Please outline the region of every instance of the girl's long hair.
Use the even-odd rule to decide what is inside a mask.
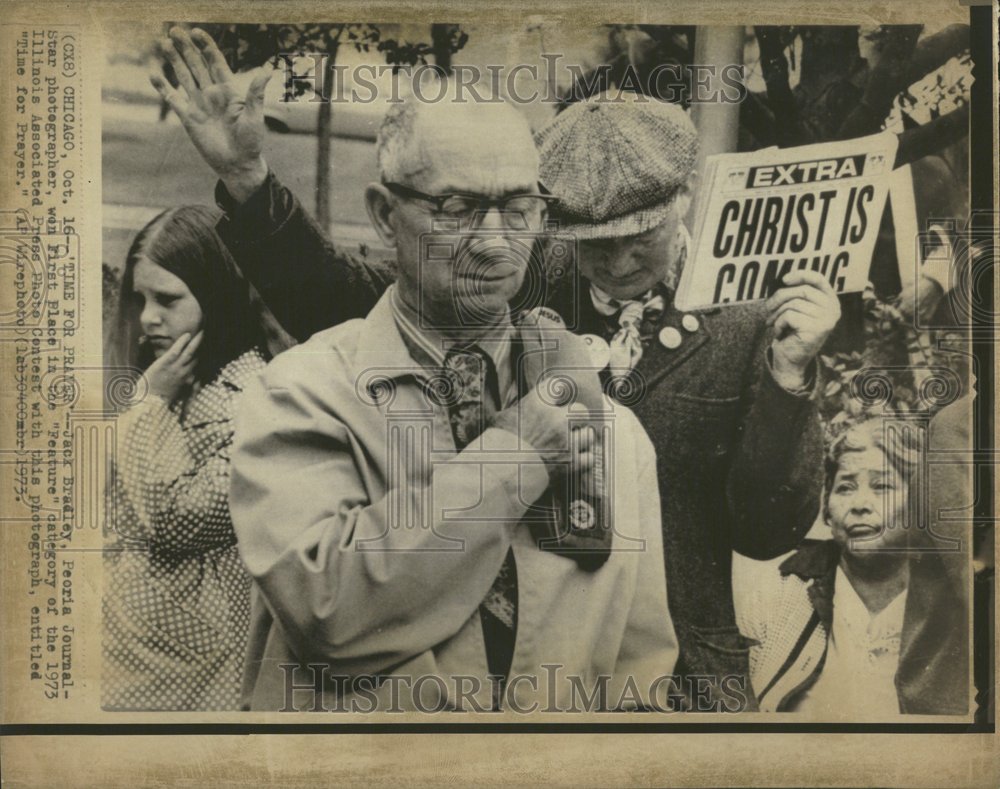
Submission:
[[[290,345],[288,338],[245,279],[215,228],[220,215],[219,211],[203,206],[191,205],[169,209],[159,214],[138,233],[129,250],[122,275],[117,314],[106,341],[106,358],[118,369],[129,368],[137,373],[145,370],[154,359],[152,349],[143,340],[139,319],[142,311],[142,300],[134,290],[134,268],[139,259],[145,258],[181,279],[197,300],[203,313],[203,339],[199,348],[194,377],[203,384],[211,381],[223,367],[249,349],[257,347],[268,357]]]

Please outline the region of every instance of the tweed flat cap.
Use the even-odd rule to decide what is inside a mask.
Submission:
[[[613,94],[602,94],[587,101],[574,104],[557,116],[535,135],[540,154],[542,182],[560,199],[556,212],[564,230],[570,229],[580,239],[627,236],[644,232],[665,221],[673,199],[693,169],[698,148],[697,133],[686,112],[678,105],[646,97],[620,98]]]

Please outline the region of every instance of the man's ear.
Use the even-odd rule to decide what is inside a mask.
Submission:
[[[699,178],[696,171],[692,171],[688,176],[683,184],[679,188],[676,199],[677,201],[679,214],[682,220],[687,217],[691,209],[691,204],[695,193],[699,183]]]
[[[379,183],[371,183],[366,187],[364,196],[366,209],[371,222],[383,243],[390,248],[396,248],[396,235],[392,215],[395,210],[395,202],[392,195],[386,187]]]

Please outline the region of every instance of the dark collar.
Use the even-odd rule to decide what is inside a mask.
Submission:
[[[782,563],[779,568],[783,576],[794,574],[806,581],[835,573],[840,557],[840,548],[834,540],[821,540],[805,539],[800,545],[799,549]]]
[[[832,628],[834,586],[837,568],[841,553],[840,547],[834,540],[804,540],[799,549],[779,566],[779,570],[783,576],[795,575],[807,582],[812,581],[807,590],[810,601],[828,631]]]

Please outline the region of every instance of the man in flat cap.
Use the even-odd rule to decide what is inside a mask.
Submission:
[[[578,266],[568,266],[545,293],[546,303],[588,341],[607,389],[635,411],[656,449],[670,610],[681,651],[677,667],[691,710],[736,711],[757,709],[749,682],[748,645],[735,624],[731,580],[732,550],[760,560],[794,549],[814,521],[821,485],[821,436],[814,402],[815,356],[840,316],[837,298],[822,275],[804,270],[785,275],[783,288],[767,301],[684,315],[672,300],[689,246],[684,222],[697,147],[696,132],[681,107],[651,100],[607,101],[601,98],[569,107],[538,134],[542,180],[559,199],[560,232],[570,230],[578,241]],[[263,121],[254,95],[232,99],[250,110],[241,129],[235,129],[225,108],[203,121],[189,113],[186,127],[205,158],[221,178],[216,197],[226,215],[218,228],[240,265],[285,328],[298,339],[367,312],[376,304],[389,279],[381,269],[336,248],[267,166],[262,157]],[[176,71],[183,62],[175,51],[171,61]]]
[[[669,603],[681,650],[677,672],[685,677],[693,708],[729,709],[727,683],[740,682],[748,690],[748,643],[736,627],[731,584],[731,551],[756,559],[773,558],[796,547],[816,519],[822,478],[822,439],[814,400],[815,356],[839,319],[839,302],[830,284],[817,272],[797,271],[785,276],[782,287],[770,300],[687,314],[674,307],[673,298],[690,244],[684,219],[697,151],[697,132],[681,107],[643,97],[613,100],[603,96],[569,107],[536,135],[541,157],[541,179],[558,198],[559,230],[576,236],[579,278],[555,287],[548,306],[575,319],[574,331],[586,335],[605,376],[631,405],[657,450]],[[750,692],[745,709],[756,708]]]

